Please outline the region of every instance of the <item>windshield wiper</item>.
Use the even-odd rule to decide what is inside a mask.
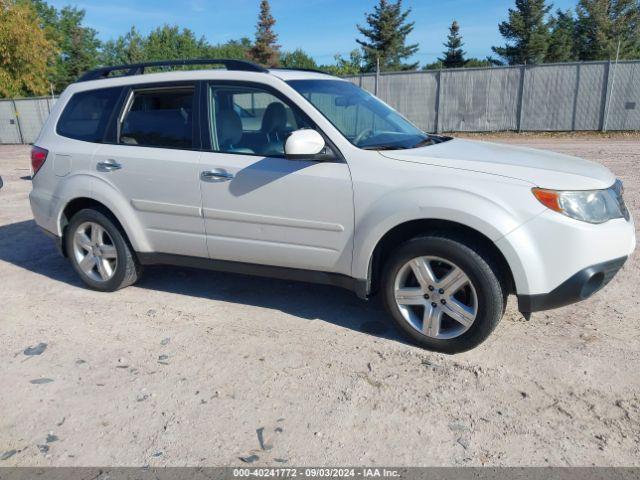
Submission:
[[[361,148],[365,150],[400,150],[405,149],[407,148],[402,146],[396,145],[387,144],[383,144],[381,145],[375,145],[360,147]]]
[[[412,148],[417,148],[428,145],[433,145],[436,143],[431,137],[427,137],[411,147]]]

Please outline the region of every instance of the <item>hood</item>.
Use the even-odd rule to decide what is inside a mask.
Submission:
[[[381,151],[379,153],[386,157],[398,160],[480,172],[514,178],[529,182],[541,188],[564,190],[583,190],[608,188],[615,182],[615,176],[608,169],[598,163],[558,153],[508,145],[460,139],[455,139],[438,144],[414,149]]]

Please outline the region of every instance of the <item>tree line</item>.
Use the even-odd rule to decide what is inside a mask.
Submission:
[[[377,0],[371,11],[365,14],[364,23],[356,25],[356,47],[347,56],[335,55],[333,64],[320,65],[301,48],[284,52],[278,42],[275,20],[268,0],[261,0],[254,39],[246,37],[212,45],[204,36],[197,36],[191,29],[165,24],[143,36],[133,25],[126,34],[105,42],[100,41],[97,31],[84,24],[85,10],[69,6],[58,9],[42,0],[0,0],[0,96],[22,96],[58,93],[85,71],[103,65],[114,65],[166,59],[210,58],[246,59],[272,67],[319,69],[337,75],[347,75],[377,71],[393,71],[539,63],[612,59],[618,54],[621,59],[640,59],[640,0],[578,0],[575,9],[552,11],[552,5],[546,0],[515,0],[514,6],[508,10],[508,18],[497,26],[505,44],[492,47],[493,54],[482,59],[468,57],[465,51],[461,25],[456,20],[452,21],[442,54],[435,62],[421,66],[413,59],[419,50],[419,43],[408,44],[407,39],[414,29],[410,8],[403,8],[402,0]]]

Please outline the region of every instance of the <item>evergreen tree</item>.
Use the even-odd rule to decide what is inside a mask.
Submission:
[[[552,6],[547,6],[545,0],[515,0],[515,9],[509,9],[508,20],[499,24],[499,31],[508,43],[503,47],[491,47],[494,52],[505,59],[510,64],[535,64],[544,62],[549,40],[549,31],[545,18]]]
[[[261,0],[260,7],[260,12],[256,30],[255,42],[250,51],[250,55],[253,60],[260,64],[273,67],[278,65],[279,61],[279,50],[280,46],[277,43],[277,35],[273,29],[276,22],[270,11],[270,6],[268,0]]]
[[[365,71],[375,71],[376,63],[379,57],[380,69],[384,71],[393,70],[413,70],[417,68],[419,62],[411,63],[402,63],[418,51],[418,44],[406,45],[406,38],[413,30],[415,22],[407,22],[407,18],[412,9],[402,10],[402,0],[391,2],[387,0],[379,0],[372,13],[366,15],[367,27],[357,26],[360,33],[364,36],[365,40],[356,39],[357,43],[362,46],[364,54]]]
[[[292,52],[287,52],[281,55],[281,65],[286,68],[313,69],[317,69],[318,67],[314,59],[302,50],[301,49],[297,49]]]
[[[640,54],[640,5],[637,0],[580,0],[576,8],[577,14],[576,27],[577,33],[578,55],[581,60],[603,60],[615,58],[617,49],[620,41],[620,59],[626,59],[637,58]]]
[[[567,62],[575,60],[577,57],[575,45],[575,22],[571,10],[563,11],[558,9],[555,16],[551,17],[549,24],[550,30],[550,34],[548,48],[545,59],[546,62]]]
[[[445,57],[437,59],[442,63],[443,68],[460,68],[465,66],[466,62],[464,57],[465,53],[462,49],[463,43],[458,22],[454,20],[449,29],[449,34],[447,38],[447,42],[443,44],[447,49],[443,52]]]

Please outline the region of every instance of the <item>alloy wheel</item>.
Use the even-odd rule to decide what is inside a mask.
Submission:
[[[81,271],[91,279],[98,282],[106,282],[110,280],[115,273],[117,266],[117,251],[113,240],[109,234],[102,226],[95,222],[85,222],[80,224],[73,234],[73,253],[76,261]]]
[[[414,258],[407,262],[399,269],[394,282],[394,295],[396,304],[405,321],[415,330],[428,337],[439,339],[450,339],[462,335],[474,324],[478,310],[478,303],[476,290],[470,279],[462,269],[451,261],[436,256],[423,256]]]

